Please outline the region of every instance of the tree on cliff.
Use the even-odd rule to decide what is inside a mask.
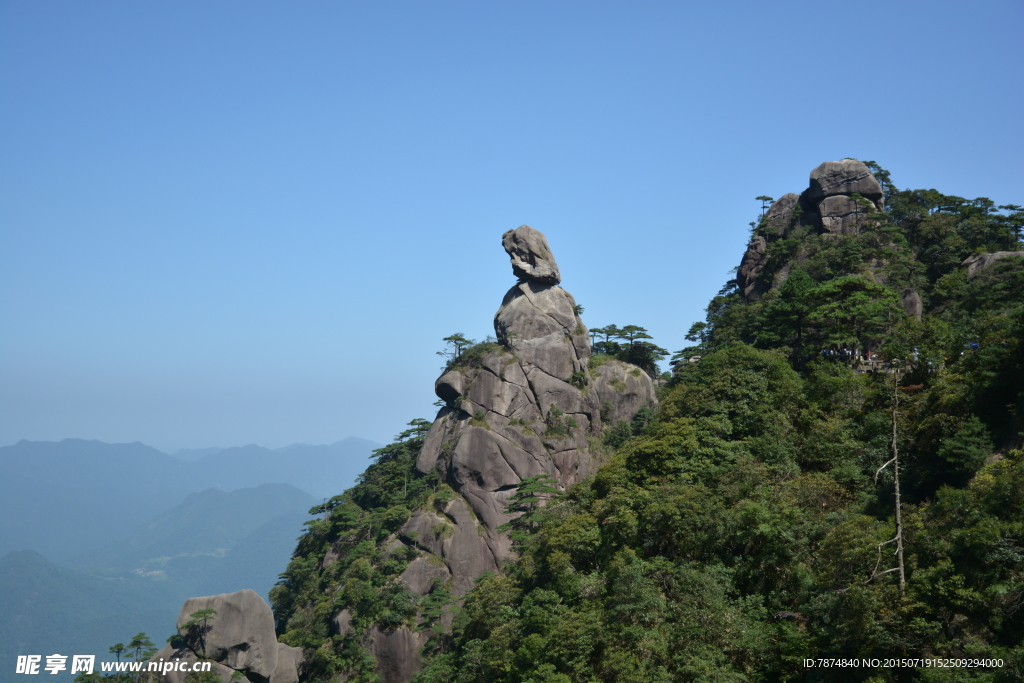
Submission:
[[[447,358],[447,365],[450,365],[460,359],[465,348],[475,344],[475,340],[467,339],[463,333],[456,333],[446,337],[442,340],[446,345],[445,349],[436,352],[436,354]]]
[[[497,528],[501,531],[505,531],[515,544],[522,544],[537,527],[543,519],[541,512],[543,506],[555,496],[561,493],[557,486],[558,481],[549,475],[541,474],[522,480],[516,489],[516,493],[509,498],[505,509],[506,514],[517,516],[511,521]]]

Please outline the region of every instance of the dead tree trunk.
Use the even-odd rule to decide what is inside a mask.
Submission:
[[[895,508],[896,534],[893,538],[878,545],[878,558],[874,569],[871,575],[864,583],[868,583],[876,577],[899,571],[899,584],[901,596],[905,597],[906,585],[905,575],[901,497],[900,468],[898,444],[898,395],[899,373],[894,366],[893,373],[892,431],[892,458],[884,464],[876,471],[873,480],[876,485],[879,474],[891,464],[894,468]],[[896,550],[897,566],[880,572],[882,547],[894,542],[896,543]]]

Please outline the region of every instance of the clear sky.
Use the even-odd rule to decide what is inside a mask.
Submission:
[[[757,195],[800,192],[817,164],[846,157],[878,161],[898,185],[1024,205],[1024,4],[1020,0],[964,2],[454,2],[18,2],[0,1],[0,444],[71,437],[145,443],[161,448],[332,442],[353,435],[385,442],[415,416],[431,418],[442,337],[457,331],[482,339],[513,276],[499,241],[504,231],[525,223],[545,232],[588,326],[639,324],[673,352],[741,258]]]

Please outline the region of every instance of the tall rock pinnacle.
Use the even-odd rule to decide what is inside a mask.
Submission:
[[[572,295],[554,283],[561,281],[557,265],[544,235],[527,225],[504,233],[502,242],[512,261],[513,273],[521,279],[505,295],[493,322],[498,343],[469,358],[455,360],[435,384],[435,391],[446,403],[436,418],[417,461],[417,468],[425,473],[435,469],[468,503],[486,530],[474,536],[487,542],[490,568],[497,568],[508,555],[511,542],[496,529],[510,519],[503,510],[521,480],[540,474],[552,476],[565,488],[594,470],[587,438],[602,433],[602,404],[605,408],[604,420],[630,419],[640,407],[655,404],[653,386],[647,375],[623,363],[608,363],[593,371],[588,368],[591,352],[588,334]],[[458,581],[468,587],[475,576]]]
[[[505,507],[521,481],[537,475],[553,476],[562,490],[594,472],[598,464],[590,448],[592,438],[601,436],[603,426],[632,419],[640,408],[656,406],[653,382],[640,368],[613,360],[591,369],[589,338],[573,296],[559,286],[560,272],[544,235],[527,225],[504,233],[502,241],[519,281],[505,295],[493,321],[498,342],[474,346],[452,361],[435,384],[435,392],[445,403],[426,436],[415,467],[424,475],[433,471],[456,493],[454,497],[413,512],[384,551],[404,545],[419,552],[400,578],[413,595],[424,596],[438,580],[450,585],[453,597],[464,595],[484,571],[499,571],[512,552],[511,540],[498,528],[511,519]],[[424,644],[427,633],[403,627],[390,631],[371,630],[370,645],[385,683],[408,682],[418,666],[417,649]]]

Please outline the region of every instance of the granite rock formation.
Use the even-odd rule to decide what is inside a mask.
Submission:
[[[512,261],[513,273],[518,277],[525,280],[533,280],[549,284],[556,285],[560,283],[561,279],[558,268],[544,235],[529,226],[522,226],[517,229],[507,231],[503,236],[502,244]]]
[[[519,481],[540,474],[551,475],[565,488],[594,471],[588,439],[601,433],[602,424],[610,420],[631,418],[640,407],[655,405],[652,380],[637,368],[612,360],[593,371],[589,369],[590,341],[573,296],[557,285],[558,267],[543,235],[527,225],[504,233],[502,242],[520,281],[506,293],[493,322],[498,343],[470,363],[455,362],[435,383],[436,394],[446,402],[427,436],[416,466],[423,473],[435,469],[461,494],[447,514],[460,530],[459,517],[481,524],[484,531],[466,536],[465,543],[479,547],[466,555],[464,571],[453,571],[457,587],[468,584],[482,571],[498,568],[509,555],[509,540],[496,529],[509,520],[503,509]],[[461,554],[458,530],[442,550],[442,556],[456,558]],[[421,524],[415,517],[409,524]]]
[[[415,511],[389,543],[414,547],[419,554],[400,576],[404,585],[413,595],[424,596],[438,579],[449,584],[456,599],[472,588],[475,579],[487,571],[499,571],[512,552],[511,540],[497,529],[511,519],[504,508],[520,481],[536,475],[550,475],[564,489],[595,471],[598,464],[590,444],[606,425],[632,418],[640,408],[657,406],[652,378],[634,366],[614,360],[590,368],[591,344],[573,296],[559,286],[560,272],[544,235],[527,225],[504,233],[502,242],[518,281],[504,296],[493,321],[497,341],[451,362],[435,383],[435,393],[445,402],[426,437],[415,467],[424,474],[434,471],[458,494],[442,506]],[[408,682],[419,666],[419,650],[430,634],[402,627],[389,632],[372,629],[366,643],[376,658],[379,672],[386,683]],[[350,617],[343,610],[332,620],[337,631],[347,628]]]
[[[187,599],[181,608],[177,621],[179,630],[192,619],[190,615],[202,610],[212,609],[217,613],[209,619],[208,628],[201,638],[206,657],[213,660],[211,670],[226,683],[230,683],[235,672],[242,672],[250,683],[297,683],[302,659],[302,650],[277,642],[273,612],[265,601],[254,591],[247,589],[233,593]],[[159,651],[151,660],[196,662],[200,653],[182,642],[172,642]],[[166,683],[182,683],[189,671],[169,671],[159,678]]]
[[[845,159],[841,161],[823,163],[811,171],[809,187],[799,195],[788,193],[773,203],[751,240],[737,271],[737,284],[746,300],[757,300],[772,288],[781,286],[785,279],[785,273],[768,281],[760,275],[769,261],[769,249],[772,243],[792,235],[798,230],[841,236],[855,235],[870,227],[869,216],[884,207],[883,190],[866,165],[853,159]]]
[[[972,278],[999,260],[1010,257],[1024,257],[1024,251],[1000,251],[974,255],[969,257],[963,261],[962,266],[966,268],[968,277]]]
[[[912,288],[905,288],[900,292],[901,303],[906,314],[913,317],[919,321],[923,314],[923,303],[920,295],[918,291]]]

